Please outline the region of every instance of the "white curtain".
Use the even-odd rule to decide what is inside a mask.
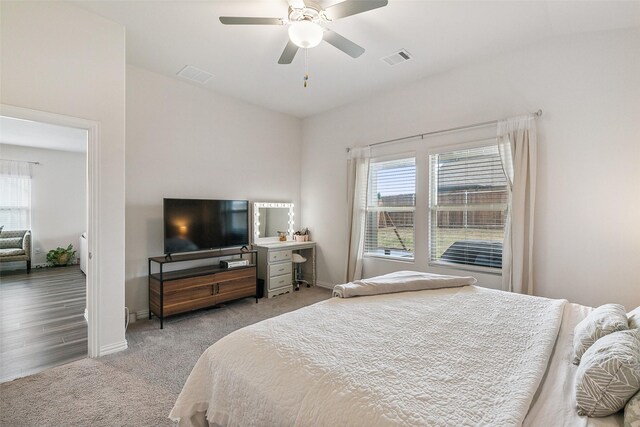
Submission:
[[[533,294],[533,233],[536,178],[537,146],[535,120],[534,115],[525,115],[498,122],[497,132],[500,155],[510,191],[510,206],[505,227],[505,236],[503,246],[502,269],[502,290],[526,294]]]
[[[370,158],[370,147],[357,147],[351,149],[348,154],[348,174],[347,178],[348,186],[347,192],[348,220],[348,257],[346,282],[360,279],[362,276],[362,270],[364,246],[366,197]]]
[[[4,226],[3,230],[15,230],[30,229],[31,223],[31,190],[32,164],[27,162],[8,160],[0,160],[0,226]]]

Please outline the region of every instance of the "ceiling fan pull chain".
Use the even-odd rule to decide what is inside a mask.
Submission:
[[[304,81],[304,85],[305,89],[307,87],[308,79],[309,79],[308,74],[308,48],[306,48],[304,49],[305,63],[305,70]]]

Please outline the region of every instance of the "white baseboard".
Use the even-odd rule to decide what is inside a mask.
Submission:
[[[142,310],[135,312],[136,316],[136,320],[141,320],[148,319],[149,314],[149,310]]]
[[[316,281],[316,286],[317,286],[329,289],[333,289],[335,285],[336,284],[326,282],[318,281]]]
[[[127,339],[123,340],[123,341],[107,345],[104,346],[100,348],[100,351],[99,356],[103,356],[121,351],[125,350],[128,348],[128,344],[126,340]]]

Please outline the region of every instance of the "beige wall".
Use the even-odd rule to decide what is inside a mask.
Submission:
[[[91,120],[99,123],[99,171],[100,175],[99,226],[101,237],[96,255],[99,259],[99,346],[104,352],[125,345],[124,331],[124,253],[125,101],[125,32],[122,26],[62,2],[1,2],[0,7],[1,20],[0,31],[1,48],[0,81],[0,103]]]
[[[424,80],[305,120],[302,171],[302,214],[319,244],[319,279],[327,283],[338,283],[344,280],[346,268],[346,192],[346,148],[419,133],[516,115],[542,108],[545,115],[538,121],[539,153],[536,211],[534,277],[536,294],[595,306],[610,301],[625,304],[628,308],[640,305],[640,282],[636,276],[640,255],[640,116],[640,32],[631,30],[596,34],[582,34],[539,44]],[[364,273],[368,276],[388,271],[414,268],[429,270],[424,256],[414,264],[367,260]],[[480,284],[494,286],[499,277],[482,277]],[[426,232],[417,235],[417,245],[426,249]]]
[[[301,120],[258,107],[173,79],[132,66],[127,66],[127,162],[126,221],[127,225],[126,248],[126,303],[132,312],[140,313],[148,310],[147,257],[164,254],[162,201],[164,197],[224,199],[245,199],[251,201],[293,202],[299,207]]]

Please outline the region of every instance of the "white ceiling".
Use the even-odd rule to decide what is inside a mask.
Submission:
[[[78,152],[87,152],[87,139],[88,135],[86,130],[47,124],[43,123],[0,116],[0,143],[56,150]]]
[[[365,48],[366,52],[355,60],[325,42],[309,51],[309,88],[303,88],[304,60],[301,49],[291,65],[278,65],[277,61],[288,39],[286,26],[225,26],[218,21],[219,16],[287,17],[287,0],[269,0],[197,1],[78,1],[73,4],[125,25],[128,63],[172,77],[188,63],[216,75],[203,86],[209,89],[271,109],[299,117],[307,117],[401,85],[475,61],[483,57],[511,50],[545,39],[576,33],[640,27],[640,1],[451,1],[389,0],[389,6],[338,20],[326,26]],[[391,67],[379,60],[403,48],[415,57],[410,61]],[[337,1],[318,1],[324,8]]]

